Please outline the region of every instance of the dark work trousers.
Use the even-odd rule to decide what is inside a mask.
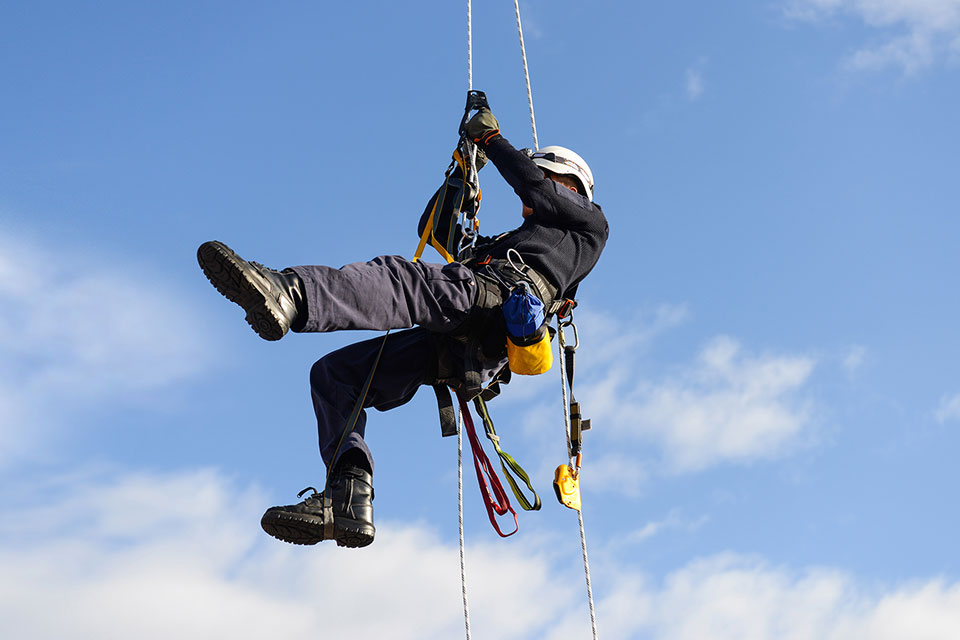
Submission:
[[[398,256],[381,256],[369,262],[349,264],[339,269],[320,266],[293,267],[305,285],[307,319],[298,332],[325,332],[350,329],[380,330],[414,328],[389,334],[363,407],[384,411],[407,403],[423,383],[431,382],[436,370],[436,345],[467,318],[477,294],[473,272],[459,263],[442,265],[410,261]],[[318,424],[319,445],[323,460],[329,466],[348,450],[358,449],[364,453],[373,468],[372,456],[364,440],[366,413],[361,411],[353,430],[339,441],[383,342],[383,336],[344,347],[325,356],[315,363],[310,374],[311,391]]]

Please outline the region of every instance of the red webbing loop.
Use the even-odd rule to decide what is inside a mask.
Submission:
[[[471,446],[478,482],[490,522],[498,534],[502,537],[508,537],[518,531],[519,527],[517,514],[512,507],[500,481],[481,445],[476,433],[469,407],[458,390],[457,395],[463,420]],[[503,533],[497,522],[496,515],[505,515],[508,511],[513,515],[516,528],[508,533]],[[485,479],[484,474],[490,479],[489,487]]]

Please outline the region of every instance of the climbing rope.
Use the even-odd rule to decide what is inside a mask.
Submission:
[[[464,527],[463,522],[463,444],[464,412],[465,408],[462,404],[458,413],[458,505],[460,562],[465,631],[467,640],[471,638],[466,580]],[[513,0],[524,73],[534,150],[539,148],[529,69],[527,59],[519,4],[519,0]],[[585,529],[581,507],[577,511],[593,640],[598,640],[598,634],[586,542]],[[563,328],[560,324],[558,346],[560,353],[559,364],[564,411],[564,428],[567,441],[568,453],[572,450],[570,436],[570,418],[567,397],[567,379],[565,371],[565,361]],[[467,40],[468,92],[473,90],[472,0],[467,0]],[[470,166],[474,166],[474,149],[468,147],[470,154]]]
[[[519,0],[514,0],[517,25],[521,52],[527,93],[532,132],[534,146],[534,150],[539,149],[531,86],[524,41],[522,25],[519,4]]]
[[[457,429],[458,451],[458,510],[459,532],[459,552],[463,608],[466,640],[471,640],[469,609],[466,578],[465,555],[463,488],[463,413],[459,410]],[[467,27],[468,91],[472,91],[473,85],[472,0],[467,0]],[[475,158],[470,159],[475,163]]]
[[[466,639],[470,640],[471,636],[470,627],[468,598],[467,594],[466,579],[463,510],[463,467],[462,463],[463,443],[463,415],[459,412],[457,433],[458,441],[458,500],[459,522],[460,564],[464,616]]]
[[[467,0],[467,40],[468,78],[468,91],[472,91],[473,87],[473,58],[472,25],[472,0]]]
[[[565,343],[563,331],[564,324],[558,321],[558,336],[559,364],[564,412],[564,427],[569,455],[572,451],[572,446],[570,434],[570,419],[567,392],[567,388]],[[577,510],[587,592],[593,639],[598,640],[598,635],[589,564],[586,545],[585,530],[581,506]]]

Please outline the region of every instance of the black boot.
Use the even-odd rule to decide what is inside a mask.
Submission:
[[[261,337],[267,340],[280,340],[292,326],[296,326],[299,314],[302,322],[305,301],[303,284],[299,276],[291,270],[277,271],[243,259],[221,242],[211,241],[200,245],[197,255],[198,261],[206,276],[222,295],[241,306],[247,312],[246,320]]]
[[[276,538],[293,544],[312,545],[324,540],[335,539],[338,546],[353,547],[364,547],[373,542],[375,533],[372,503],[374,496],[371,474],[365,470],[355,466],[338,466],[330,480],[330,499],[310,486],[299,493],[298,498],[309,490],[313,491],[312,495],[296,505],[273,507],[267,510],[260,521],[265,532]]]

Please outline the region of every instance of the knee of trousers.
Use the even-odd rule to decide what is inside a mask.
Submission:
[[[337,396],[330,392],[340,384],[333,374],[336,365],[332,362],[328,355],[313,363],[310,371],[309,378],[312,394],[322,396],[329,401]]]

